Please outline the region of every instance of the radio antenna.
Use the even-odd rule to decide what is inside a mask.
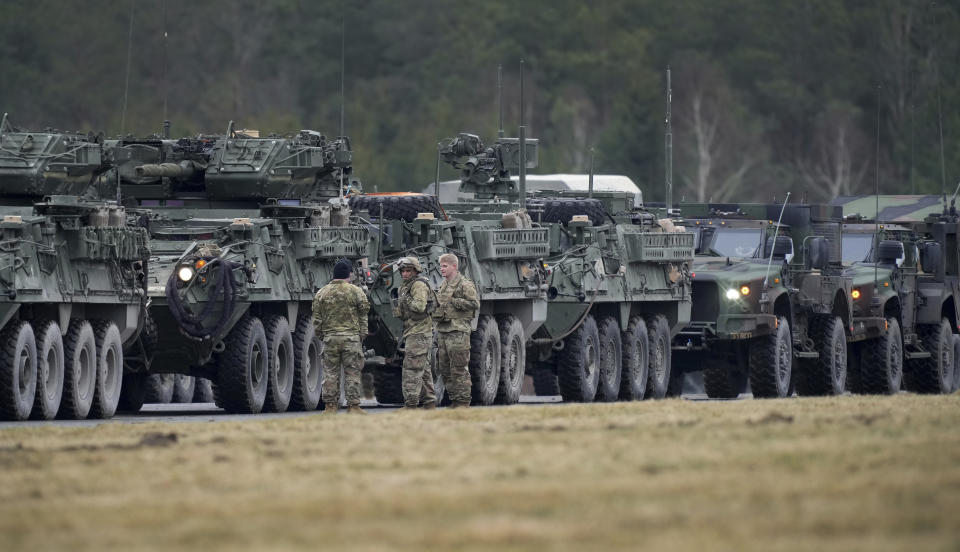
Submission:
[[[524,124],[524,62],[522,58],[520,61],[520,115],[519,138],[519,209],[525,209],[526,205],[525,197],[526,193],[526,130]]]
[[[881,85],[877,84],[876,142],[875,165],[875,230],[873,259],[875,270],[875,278],[874,297],[878,296],[878,291],[879,287],[878,280],[878,260],[880,236],[879,231],[880,220],[879,199],[879,183],[880,179],[879,170],[880,140],[880,121],[881,91]]]
[[[667,82],[666,91],[667,97],[665,123],[666,127],[665,136],[665,188],[667,216],[669,217],[673,207],[672,200],[672,126],[671,118],[672,116],[672,93],[671,70],[668,64],[666,74]]]
[[[504,138],[503,119],[503,104],[502,81],[502,63],[498,67],[498,103],[499,119],[499,123],[498,138]]]
[[[163,128],[162,137],[166,139],[170,137],[169,131],[170,127],[168,116],[168,90],[169,86],[168,79],[168,41],[167,18],[167,4],[165,0],[161,3],[162,9],[162,38],[163,42],[162,63],[163,95]]]
[[[340,91],[340,139],[343,140],[345,136],[345,72],[345,17],[344,12],[341,8],[341,71],[340,78],[341,82]],[[344,167],[340,167],[340,179],[339,194],[340,204],[343,205],[344,193]]]
[[[120,136],[123,137],[125,133],[125,120],[128,102],[128,97],[132,49],[133,29],[134,1],[130,0],[129,19],[128,48],[126,61],[125,82],[123,96],[123,101],[121,113],[121,128]]]

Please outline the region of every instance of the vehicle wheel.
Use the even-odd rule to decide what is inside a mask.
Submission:
[[[294,372],[293,385],[289,410],[310,411],[316,409],[321,397],[322,369],[321,342],[316,336],[311,316],[303,315],[298,318],[295,331],[292,337],[294,356]]]
[[[97,376],[97,355],[95,338],[93,328],[88,321],[80,319],[73,319],[70,323],[64,342],[64,357],[65,361],[64,386],[58,417],[65,419],[85,419],[89,414],[94,398]]]
[[[722,360],[710,358],[712,359],[702,359],[702,371],[705,394],[710,398],[717,399],[736,399],[741,393],[746,391],[748,378],[747,374],[736,364]]]
[[[426,194],[411,194],[407,195],[365,195],[351,196],[348,201],[352,210],[367,210],[372,217],[378,217],[380,213],[380,205],[383,204],[383,219],[402,220],[409,222],[414,220],[420,212],[429,212],[434,214],[438,219],[443,218],[443,212],[436,197]]]
[[[472,405],[491,405],[496,397],[501,373],[501,358],[500,333],[495,317],[488,315],[480,315],[476,330],[471,333],[471,347],[469,365],[471,384]]]
[[[404,404],[402,389],[402,371],[399,365],[387,365],[385,366],[378,366],[374,368],[374,382],[375,394],[377,402],[384,405],[397,404]]]
[[[207,403],[214,402],[214,398],[212,386],[212,383],[209,379],[200,377],[195,377],[195,389],[193,399],[193,403]]]
[[[531,373],[535,394],[538,396],[555,396],[560,395],[560,392],[557,375],[551,368],[543,363],[536,363]]]
[[[752,339],[749,344],[749,381],[754,398],[783,398],[789,396],[792,371],[793,350],[791,329],[789,322],[786,317],[780,316],[774,333]],[[746,391],[744,386],[739,392]]]
[[[94,322],[94,329],[97,354],[97,379],[94,400],[89,416],[98,419],[107,419],[114,416],[119,402],[122,385],[123,373],[123,345],[119,330],[114,322],[102,320]]]
[[[834,315],[814,315],[810,322],[810,336],[819,355],[817,359],[806,359],[799,364],[801,369],[796,382],[797,394],[802,395],[841,395],[845,390],[847,359],[846,338],[841,319]]]
[[[672,362],[671,357],[671,341],[668,320],[661,314],[657,314],[651,322],[650,333],[650,348],[648,376],[647,398],[660,399],[666,397],[671,377]]]
[[[219,396],[225,410],[232,413],[261,413],[266,397],[268,384],[268,353],[266,336],[263,325],[259,318],[244,315],[230,332],[225,340],[225,351],[219,355],[217,362],[217,379]]]
[[[896,318],[887,318],[888,331],[881,337],[865,342],[861,349],[860,380],[862,388],[862,392],[870,394],[895,394],[899,392],[903,375],[903,349],[900,325]],[[948,334],[947,344],[952,349],[952,335]]]
[[[960,335],[954,333],[952,337],[953,344],[954,366],[952,392],[956,392],[960,387]]]
[[[164,373],[162,374],[152,374],[147,378],[146,387],[146,394],[145,403],[167,404],[171,402],[173,397],[175,381],[174,374],[170,373]]]
[[[63,392],[64,372],[64,347],[60,326],[55,321],[44,321],[38,323],[36,328],[37,348],[37,373],[36,394],[30,418],[50,420],[55,418],[59,408]]]
[[[931,357],[910,362],[911,375],[908,379],[908,388],[913,391],[926,394],[945,393],[951,392],[953,385],[953,349],[952,334],[949,322],[944,317],[939,324],[919,325],[917,329],[924,348],[931,353]]]
[[[267,318],[265,324],[268,354],[268,389],[264,406],[264,412],[285,412],[290,404],[294,378],[294,350],[292,337],[287,319],[282,316],[272,316]]]
[[[642,400],[645,394],[648,377],[649,363],[649,350],[650,346],[647,325],[643,318],[635,316],[630,318],[626,329],[621,335],[622,347],[622,366],[619,399],[624,400]]]
[[[623,347],[620,328],[617,319],[610,315],[601,319],[598,329],[600,346],[599,353],[600,366],[596,397],[596,401],[611,402],[617,400],[621,385],[621,369],[623,357]]]
[[[171,402],[176,403],[190,403],[192,402],[195,391],[196,382],[194,377],[186,374],[175,374],[174,379],[174,389]]]
[[[141,410],[144,403],[147,389],[147,385],[148,375],[141,373],[126,373],[123,378],[118,406],[117,410],[123,412],[137,412]]]
[[[600,368],[600,342],[598,326],[593,316],[589,314],[580,327],[564,340],[564,348],[557,353],[557,374],[560,393],[564,401],[585,402],[592,402],[595,398],[599,382]]]
[[[11,322],[0,334],[0,418],[7,420],[25,420],[30,416],[36,396],[38,366],[36,341],[32,326],[26,321]]]
[[[607,218],[607,213],[605,205],[601,200],[585,198],[562,198],[556,199],[530,200],[527,208],[534,212],[533,217],[535,221],[546,222],[560,223],[565,225],[570,222],[574,215],[587,215],[593,226],[603,225]]]
[[[495,400],[496,404],[516,404],[519,400],[525,375],[526,361],[526,347],[523,326],[519,319],[511,315],[497,317],[497,322],[500,333],[501,369],[499,385]]]

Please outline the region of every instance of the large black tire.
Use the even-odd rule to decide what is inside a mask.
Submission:
[[[422,212],[432,213],[438,218],[443,218],[443,213],[436,197],[425,194],[412,194],[410,195],[397,195],[375,196],[365,195],[353,196],[349,198],[349,204],[352,210],[367,210],[372,217],[379,217],[381,203],[383,206],[383,215],[385,219],[412,221]]]
[[[574,215],[587,215],[594,226],[602,225],[609,220],[604,203],[599,199],[581,198],[577,199],[569,198],[561,199],[539,199],[527,201],[527,207],[532,213],[535,221],[557,223],[561,223],[565,225],[570,222]]]
[[[757,337],[751,340],[749,344],[749,377],[750,385],[754,398],[783,398],[790,395],[790,383],[792,375],[793,355],[792,336],[789,322],[786,317],[779,316],[775,331],[769,335]],[[746,391],[742,388],[740,392]]]
[[[872,394],[885,394],[889,395],[898,393],[901,386],[903,374],[903,348],[900,325],[897,319],[892,317],[887,319],[888,328],[886,333],[878,338],[865,342],[859,352],[861,356],[860,368],[860,380],[863,393]],[[948,342],[952,350],[952,335]]]
[[[798,395],[840,395],[845,391],[847,359],[846,337],[841,319],[834,315],[814,315],[810,321],[809,333],[819,357],[815,359],[802,359],[798,362],[799,372],[795,381]]]
[[[501,370],[501,359],[500,332],[495,317],[488,315],[481,315],[478,320],[477,329],[471,333],[471,347],[469,365],[471,381],[471,404],[478,405],[492,405],[495,399],[499,385]]]
[[[917,331],[924,348],[932,354],[929,358],[910,361],[909,376],[906,381],[908,390],[926,394],[947,393],[951,392],[953,384],[953,348],[951,328],[947,319],[943,318],[939,324],[918,325]]]
[[[50,420],[55,418],[59,408],[63,392],[64,370],[64,347],[60,327],[55,321],[49,320],[37,323],[35,328],[37,345],[37,375],[36,394],[31,415],[32,419]]]
[[[557,374],[548,366],[542,364],[544,363],[536,363],[531,373],[533,381],[534,392],[538,396],[555,396],[560,395],[560,391]]]
[[[626,329],[621,335],[622,349],[622,362],[620,392],[619,396],[620,400],[642,400],[645,395],[648,377],[650,344],[647,326],[643,318],[636,316],[630,318]]]
[[[960,387],[960,335],[954,333],[952,337],[954,360],[953,380],[952,391],[950,392],[956,392]]]
[[[195,392],[196,382],[194,377],[186,374],[176,374],[174,377],[174,388],[171,402],[176,403],[191,403]]]
[[[519,401],[525,375],[526,361],[526,349],[523,326],[519,319],[511,315],[497,316],[497,322],[500,333],[501,371],[498,389],[495,399],[496,404],[515,404]]]
[[[600,343],[599,330],[593,315],[588,315],[580,327],[565,339],[563,348],[557,354],[558,381],[561,395],[564,401],[581,402],[592,402],[596,395],[600,373]]]
[[[294,378],[294,364],[295,358],[293,341],[288,321],[284,316],[270,316],[265,321],[265,329],[267,341],[268,357],[268,388],[263,410],[267,412],[285,412],[290,404],[292,394]]]
[[[611,402],[618,399],[621,385],[621,372],[623,357],[623,346],[620,327],[616,318],[612,316],[606,316],[600,320],[598,327],[599,341],[599,372],[596,401]]]
[[[651,324],[648,328],[650,335],[650,350],[646,398],[661,399],[667,396],[672,373],[672,365],[671,342],[669,323],[664,315],[658,314],[651,320]]]
[[[123,373],[123,344],[119,330],[114,322],[103,320],[94,321],[94,329],[97,352],[97,379],[93,404],[90,411],[89,417],[99,419],[107,419],[113,417],[118,407],[122,387]]]
[[[64,419],[85,419],[89,414],[94,398],[97,376],[97,355],[95,338],[93,328],[88,321],[80,319],[73,319],[70,323],[64,342],[64,356],[65,360],[64,387],[58,417]]]
[[[261,413],[266,398],[268,385],[268,347],[265,331],[261,320],[252,316],[243,316],[225,339],[225,348],[217,360],[217,392],[225,410],[234,413]]]
[[[30,416],[36,396],[37,377],[38,369],[36,340],[32,326],[27,321],[12,321],[0,334],[0,418],[7,420],[25,420]]]
[[[212,384],[209,379],[200,377],[195,377],[195,388],[193,400],[194,403],[207,403],[214,402],[214,398]]]
[[[378,403],[384,405],[396,404],[403,405],[404,401],[402,390],[402,371],[400,366],[394,365],[387,365],[374,367],[374,382],[375,396]]]
[[[152,374],[147,378],[145,403],[166,404],[172,402],[175,383],[175,375],[171,373],[163,373],[161,374]]]
[[[123,412],[137,412],[141,410],[145,400],[148,374],[140,373],[129,373],[124,375],[122,383],[120,396],[117,410]]]
[[[294,355],[294,372],[293,385],[289,410],[300,411],[310,411],[316,409],[321,399],[323,372],[321,351],[322,345],[316,335],[311,316],[302,314],[298,319],[292,338]]]
[[[711,399],[734,399],[747,390],[748,374],[737,364],[714,358],[709,359],[701,358],[702,373],[705,393]]]

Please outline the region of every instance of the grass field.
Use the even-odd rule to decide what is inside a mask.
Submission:
[[[960,395],[941,397],[906,395],[876,398],[847,397],[774,401],[696,402],[678,400],[600,405],[534,406],[353,416],[313,416],[280,420],[190,424],[107,424],[91,428],[27,427],[0,431],[0,550],[154,549],[479,550],[634,550],[638,549],[735,550],[960,550]]]

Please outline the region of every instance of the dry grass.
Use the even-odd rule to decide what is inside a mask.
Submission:
[[[398,413],[358,417],[344,415],[233,423],[14,428],[0,433],[0,550],[200,548],[210,550],[261,549],[424,550],[744,549],[767,550],[960,550],[960,396],[926,397],[903,395],[890,398],[797,399],[784,401],[695,402],[680,401]]]

